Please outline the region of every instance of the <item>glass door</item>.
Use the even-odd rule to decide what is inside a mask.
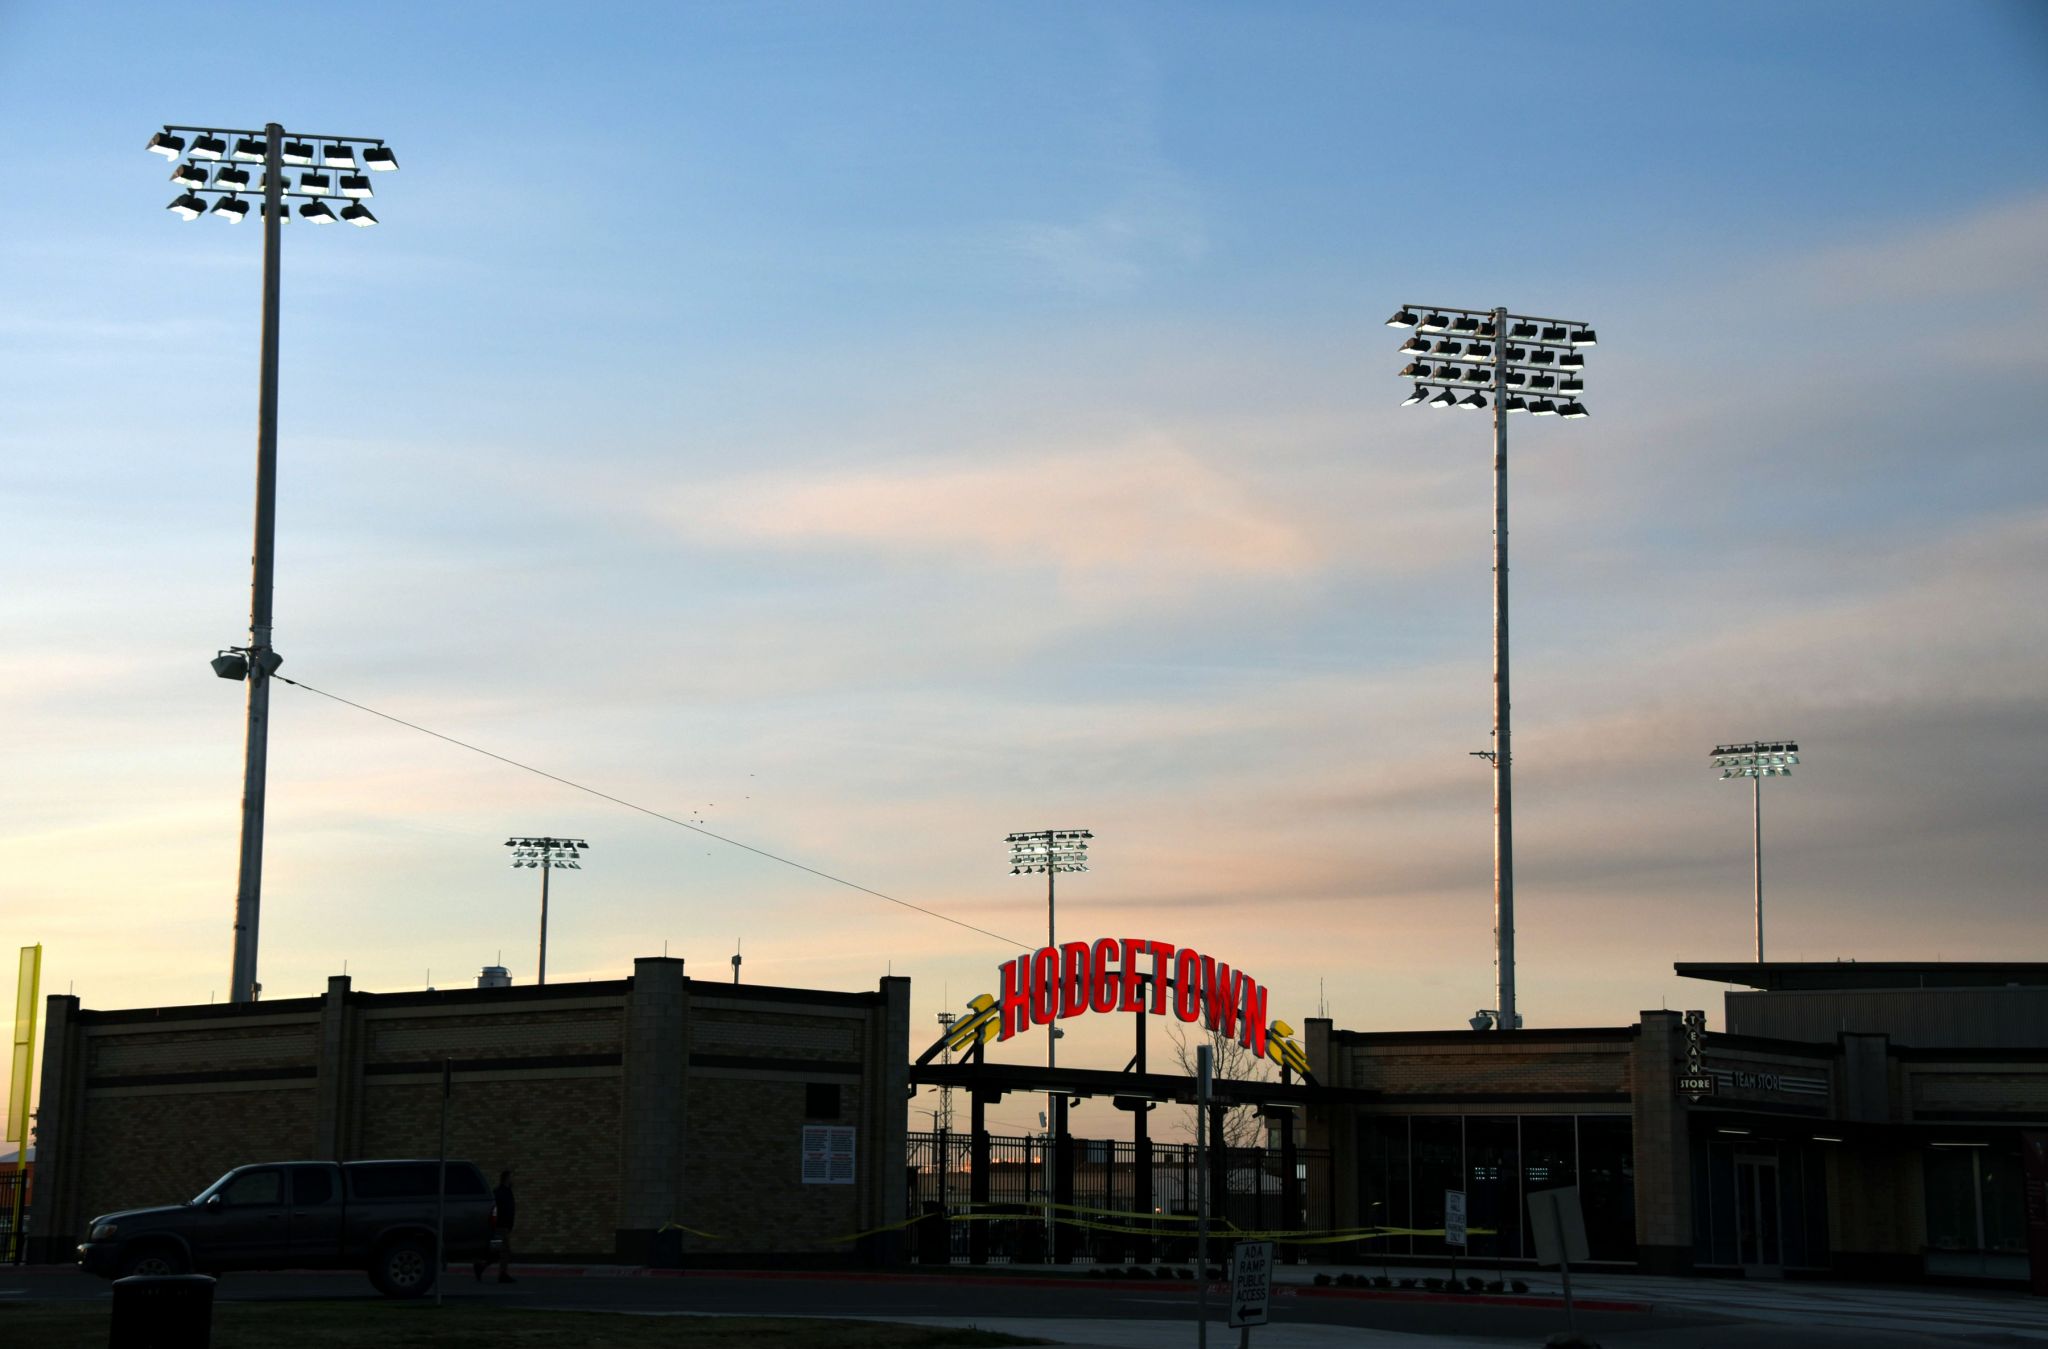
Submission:
[[[1736,1158],[1736,1204],[1738,1257],[1746,1275],[1753,1277],[1782,1277],[1780,1226],[1781,1213],[1778,1164],[1776,1157],[1740,1155]]]

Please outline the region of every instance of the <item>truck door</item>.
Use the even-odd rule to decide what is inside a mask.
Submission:
[[[343,1202],[339,1187],[339,1167],[329,1164],[309,1164],[290,1167],[290,1208],[288,1247],[293,1257],[312,1265],[332,1261],[341,1253]]]
[[[192,1226],[195,1261],[201,1268],[234,1268],[271,1263],[286,1244],[288,1227],[282,1168],[256,1167],[240,1172],[203,1205]]]

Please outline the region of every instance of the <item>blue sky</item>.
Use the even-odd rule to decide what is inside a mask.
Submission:
[[[2048,23],[2035,5],[858,5],[185,7],[0,5],[0,96],[13,189],[0,204],[0,483],[7,509],[0,696],[11,842],[0,937],[47,943],[46,979],[100,1007],[197,1000],[225,990],[240,751],[240,695],[204,670],[245,617],[260,232],[169,217],[167,167],[140,147],[164,121],[387,136],[404,169],[378,181],[379,229],[287,232],[278,628],[289,675],[1010,935],[1040,929],[1038,893],[999,865],[1012,828],[1092,826],[1099,863],[1070,889],[1074,935],[1132,929],[1233,955],[1304,1015],[1324,980],[1338,1022],[1364,1029],[1460,1024],[1491,992],[1489,783],[1470,758],[1489,725],[1485,422],[1403,407],[1387,313],[1402,301],[1509,307],[1594,321],[1585,422],[1515,423],[1513,520],[1524,1011],[1533,1025],[1627,1021],[1642,1006],[1714,1004],[1668,966],[1748,951],[1748,805],[1705,768],[1716,740],[1798,736],[1811,768],[1765,802],[1773,955],[2038,955],[2040,762],[2048,747],[2048,476],[2040,450],[2048,324]],[[558,977],[613,977],[666,940],[712,977],[744,936],[750,979],[847,987],[912,973],[919,1021],[982,990],[1007,950],[284,688],[278,692],[263,968],[271,996],[314,992],[344,959],[363,988],[460,982],[497,953],[528,977],[534,897],[496,853],[507,831],[581,832],[599,846],[558,899],[550,965]]]

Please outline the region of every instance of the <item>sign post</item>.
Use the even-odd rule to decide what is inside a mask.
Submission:
[[[1239,1242],[1234,1250],[1231,1264],[1229,1326],[1240,1328],[1239,1349],[1249,1349],[1249,1326],[1268,1324],[1269,1318],[1274,1245],[1271,1241]]]
[[[441,1110],[438,1179],[436,1198],[436,1234],[434,1286],[436,1307],[441,1306],[446,1265],[445,1220],[445,1204],[447,1189],[447,1147],[449,1105],[452,1092],[452,1060],[444,1058],[441,1079]]]
[[[1584,1262],[1589,1255],[1577,1185],[1530,1192],[1527,1201],[1531,1221],[1530,1231],[1536,1242],[1538,1265],[1557,1265],[1562,1278],[1567,1330],[1575,1333],[1575,1318],[1569,1271],[1570,1262]]]

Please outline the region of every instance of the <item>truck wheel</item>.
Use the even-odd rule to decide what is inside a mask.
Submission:
[[[435,1277],[431,1245],[422,1239],[408,1236],[395,1238],[380,1247],[368,1271],[374,1286],[388,1298],[408,1298],[421,1296],[432,1288]]]
[[[189,1272],[189,1263],[183,1251],[177,1246],[167,1243],[144,1244],[131,1251],[124,1253],[119,1263],[120,1277],[180,1275]]]

